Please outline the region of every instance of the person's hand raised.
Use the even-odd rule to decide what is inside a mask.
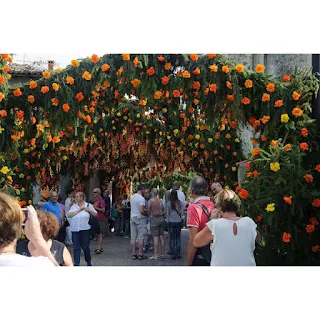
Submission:
[[[44,241],[41,231],[40,227],[40,223],[38,219],[37,213],[35,209],[32,205],[31,205],[27,207],[28,211],[28,217],[25,224],[25,234],[28,239],[34,244],[35,244],[40,241]]]

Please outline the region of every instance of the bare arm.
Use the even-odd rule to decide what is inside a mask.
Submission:
[[[197,250],[198,249],[194,246],[193,241],[195,236],[198,232],[198,228],[194,227],[189,227],[190,235],[188,246],[186,264],[186,266],[191,266],[195,255]]]
[[[212,241],[213,241],[213,237],[212,233],[208,227],[206,226],[205,228],[195,235],[193,242],[193,245],[197,248],[203,247],[204,246],[208,244]]]
[[[73,266],[73,263],[72,258],[68,249],[65,247],[63,252],[63,256],[64,262],[63,266]]]
[[[89,206],[90,207],[86,207],[82,210],[84,210],[88,212],[95,217],[97,216],[97,212],[93,207]]]
[[[76,215],[84,209],[82,208],[80,208],[74,211],[69,211],[67,215],[69,218],[70,218]]]
[[[101,207],[93,206],[93,207],[95,210],[101,212],[99,213],[104,213],[105,211],[105,207]]]
[[[151,199],[148,204],[147,214],[150,215],[151,211],[152,201]]]
[[[147,214],[145,210],[145,205],[140,205],[139,208],[140,212],[143,216],[147,216]]]

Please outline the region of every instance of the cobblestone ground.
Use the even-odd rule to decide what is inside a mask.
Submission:
[[[189,236],[189,231],[186,229],[181,229],[181,253],[182,259],[176,260],[172,260],[170,255],[166,254],[166,259],[162,260],[150,260],[146,259],[141,261],[139,260],[132,260],[131,256],[130,239],[125,239],[122,237],[117,237],[112,234],[112,235],[104,239],[103,240],[103,248],[104,252],[98,255],[93,252],[97,246],[97,241],[91,241],[91,250],[92,260],[93,266],[185,266],[185,261],[186,255]],[[166,232],[165,237],[165,253],[169,252],[168,251],[168,235]],[[84,259],[84,255],[82,253],[81,258],[81,266],[87,265]],[[153,254],[153,252],[144,253],[147,257],[151,257]],[[70,252],[73,257],[72,248],[69,247]]]

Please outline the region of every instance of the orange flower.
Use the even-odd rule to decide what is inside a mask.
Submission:
[[[70,108],[69,104],[63,104],[62,108],[64,112],[69,112]]]
[[[253,148],[251,152],[253,156],[256,156],[260,154],[260,149],[258,148],[254,148],[254,150]]]
[[[312,251],[315,253],[319,251],[320,248],[319,245],[314,246],[312,247]]]
[[[287,151],[291,151],[292,149],[291,144],[287,144],[284,146],[284,150]]]
[[[48,92],[49,92],[49,87],[47,86],[42,86],[41,88],[41,92],[44,94]]]
[[[136,88],[140,86],[139,85],[141,84],[141,81],[139,79],[135,79],[131,81],[131,83],[135,89]]]
[[[161,55],[157,57],[158,61],[162,62],[165,61],[165,58]]]
[[[313,181],[313,176],[311,174],[308,174],[304,175],[304,178],[307,183],[312,183]]]
[[[33,138],[30,140],[30,143],[33,147],[36,143],[36,140],[37,139]]]
[[[82,78],[88,81],[90,81],[92,77],[91,74],[87,71],[85,71],[82,76]]]
[[[292,114],[297,117],[300,117],[303,113],[303,112],[299,107],[298,109],[297,107],[293,109]]]
[[[230,71],[230,68],[227,66],[222,66],[222,72],[227,73],[231,72]]]
[[[7,115],[7,111],[5,110],[1,110],[0,112],[0,116],[3,118],[5,118]]]
[[[77,60],[71,60],[71,63],[73,67],[78,67],[79,65],[79,61]]]
[[[84,119],[87,123],[91,123],[91,118],[88,114]]]
[[[209,68],[211,72],[217,72],[218,70],[218,66],[214,64],[215,65],[210,65]]]
[[[228,87],[231,91],[233,87],[231,82],[229,81],[227,81],[226,83],[227,89]]]
[[[272,140],[270,144],[271,144],[272,147],[277,147],[278,146],[278,142],[274,140]]]
[[[122,54],[122,57],[124,61],[129,61],[130,59],[130,54]]]
[[[265,102],[270,101],[270,95],[266,93],[264,93],[262,97],[262,101]]]
[[[91,57],[91,61],[95,64],[100,60],[99,56],[98,56],[95,54],[94,53]]]
[[[229,101],[234,101],[234,95],[232,94],[233,95],[228,95],[226,96]]]
[[[28,98],[28,102],[33,103],[34,103],[35,99],[33,95],[29,95]]]
[[[156,91],[154,94],[154,99],[158,99],[157,100],[161,98],[162,96],[162,92],[160,91]]]
[[[48,71],[44,71],[42,74],[45,79],[48,79],[50,76],[50,72]]]
[[[190,78],[191,77],[190,72],[189,73],[186,69],[184,72],[183,70],[182,77],[185,78]]]
[[[66,79],[66,83],[72,85],[73,85],[75,81],[73,77],[69,76],[67,76]]]
[[[304,143],[300,143],[300,150],[303,151],[308,151],[309,149],[309,145],[307,143],[303,142]]]
[[[301,95],[302,94],[297,93],[299,92],[294,91],[292,95],[293,100],[299,100],[299,99]]]
[[[292,204],[292,196],[286,197],[288,196],[284,196],[283,198],[286,203],[290,205]]]
[[[211,60],[212,59],[216,57],[216,54],[208,54],[208,56]]]
[[[254,169],[253,174],[255,177],[259,175],[259,173],[256,169],[255,171]]]
[[[318,164],[317,166],[316,164],[315,170],[319,172],[320,174],[320,164]]]
[[[139,62],[138,57],[135,57],[133,61],[134,66],[137,67],[139,65],[140,61]]]
[[[238,73],[242,73],[244,70],[244,65],[243,64],[240,64],[236,65],[235,69]]]
[[[151,76],[155,74],[155,70],[154,67],[150,67],[146,72],[148,76]]]
[[[290,240],[292,236],[290,235],[292,234],[288,233],[284,232],[282,237],[282,241],[286,243],[290,243],[291,240]]]
[[[263,118],[261,120],[262,123],[265,124],[270,120],[270,116],[263,116]]]
[[[196,54],[190,54],[190,59],[193,61],[197,61],[198,59],[198,55]]]
[[[170,78],[166,76],[164,76],[161,78],[162,82],[163,85],[167,85],[169,82]]]
[[[239,193],[239,197],[242,199],[247,199],[249,195],[249,192],[245,189],[241,189],[241,191]]]
[[[22,93],[20,89],[21,88],[18,88],[13,91],[14,96],[18,97],[22,95]]]
[[[167,71],[171,69],[171,63],[169,62],[170,63],[166,63],[164,67],[166,69],[164,70],[168,70]]]
[[[4,94],[0,92],[0,103],[4,98]]]
[[[267,138],[263,135],[261,135],[261,141],[266,142],[267,140]]]
[[[320,207],[320,199],[314,199],[312,202],[312,206],[314,207],[318,207],[316,208]]]
[[[199,81],[193,81],[193,89],[198,90],[200,89],[201,85]]]
[[[283,81],[289,83],[291,80],[290,76],[286,74],[283,76]]]
[[[313,225],[307,225],[306,230],[309,234],[310,233],[314,232],[315,228],[315,226]]]
[[[53,98],[52,100],[51,98],[51,102],[53,106],[58,106],[59,102],[57,98]]]
[[[302,128],[301,130],[301,134],[303,137],[307,137],[308,136],[308,132],[307,128]]]
[[[30,80],[29,87],[30,89],[34,89],[37,88],[38,84],[37,86],[37,82],[32,80],[31,82]]]
[[[201,72],[199,68],[197,67],[196,67],[193,72],[194,75],[199,75]]]
[[[216,93],[217,89],[217,85],[215,84],[210,84],[209,86],[209,90],[212,92]]]
[[[10,71],[10,67],[7,65],[6,64],[3,68],[3,71],[6,73]]]
[[[231,139],[231,135],[229,133],[225,135],[226,140],[227,139]]]
[[[177,98],[178,96],[179,98],[181,94],[179,90],[174,90],[173,92],[173,96]]]
[[[139,105],[145,106],[147,104],[146,100],[141,99],[139,102]]]
[[[76,95],[76,98],[79,102],[83,100],[84,98],[84,96],[82,92],[78,92]]]
[[[241,102],[242,102],[242,104],[246,105],[250,104],[250,99],[246,97],[244,97]]]
[[[52,140],[53,143],[59,143],[61,141],[59,136],[55,136]]]
[[[266,87],[266,90],[271,93],[275,91],[275,84],[271,82],[269,82]]]
[[[5,82],[5,78],[4,77],[0,75],[0,85],[1,85]]]
[[[245,87],[248,88],[252,88],[253,86],[253,81],[251,80],[246,80],[245,83]]]
[[[195,110],[193,107],[189,107],[188,112],[192,114],[196,111]]]
[[[319,225],[319,220],[318,222],[317,218],[313,217],[312,216],[309,220],[311,224],[315,226]]]
[[[101,70],[104,72],[106,72],[110,69],[110,65],[106,64],[104,64],[101,66]]]
[[[278,108],[283,106],[283,100],[278,100],[274,103],[274,107],[277,107]]]
[[[256,68],[256,72],[259,73],[260,73],[264,72],[265,68],[265,66],[260,64],[257,64]]]
[[[55,83],[54,84],[53,82],[52,87],[54,91],[58,91],[60,87],[59,84]]]

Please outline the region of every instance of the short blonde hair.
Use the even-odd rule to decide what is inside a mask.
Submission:
[[[41,231],[43,238],[47,241],[54,238],[58,233],[59,229],[59,224],[58,220],[54,214],[50,212],[41,210],[37,210],[37,213],[40,224]]]
[[[84,192],[80,191],[76,192],[75,196],[78,195],[84,200],[86,199]]]
[[[22,233],[22,224],[24,219],[24,215],[21,209],[17,200],[10,196],[6,194],[0,192],[0,248],[5,247],[11,243],[15,240],[19,238]]]
[[[227,190],[223,189],[217,194],[216,203],[217,208],[221,210],[223,212],[229,212],[227,211],[239,213],[240,208],[241,204],[241,200],[235,192],[231,190]]]
[[[157,188],[153,188],[151,192],[151,193],[155,196],[159,194],[159,190]]]

